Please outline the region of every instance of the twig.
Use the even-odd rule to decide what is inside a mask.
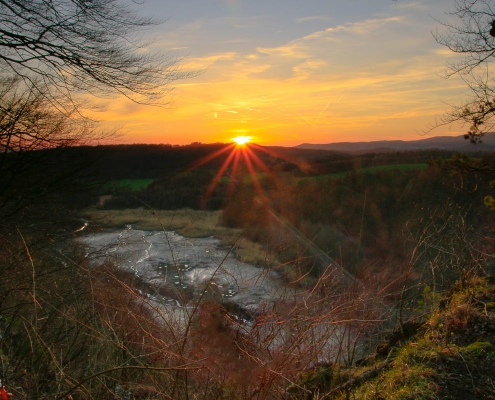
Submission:
[[[161,367],[139,366],[121,366],[112,368],[99,372],[88,377],[79,382],[67,391],[61,395],[55,398],[55,400],[61,400],[66,398],[70,394],[81,386],[86,382],[99,376],[112,372],[120,370],[131,369],[143,370],[156,371],[168,371],[191,370],[197,370],[203,368],[203,366],[195,367],[187,367],[190,365],[198,363],[207,360],[202,358],[201,360],[175,367]]]

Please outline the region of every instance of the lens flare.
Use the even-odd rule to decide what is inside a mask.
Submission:
[[[278,180],[276,174],[264,163],[262,153],[271,158],[280,159],[284,161],[298,165],[301,170],[307,170],[309,166],[294,157],[276,152],[272,149],[266,148],[250,142],[253,136],[238,136],[233,138],[231,143],[205,156],[189,166],[186,170],[190,171],[210,162],[214,160],[218,157],[225,157],[210,183],[206,189],[201,202],[201,207],[206,207],[208,201],[214,193],[218,185],[222,182],[228,182],[226,189],[226,194],[227,198],[232,197],[239,182],[243,182],[247,175],[248,176],[258,200],[265,197],[263,188],[259,180],[261,176],[268,178],[274,186],[278,186]]]

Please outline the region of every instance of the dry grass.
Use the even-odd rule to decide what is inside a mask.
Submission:
[[[239,235],[241,231],[225,228],[220,225],[220,211],[207,211],[187,209],[173,210],[153,210],[142,208],[135,209],[113,210],[91,210],[86,212],[87,217],[96,223],[105,227],[122,227],[130,223],[135,229],[152,230],[161,230],[162,228],[175,231],[182,235],[189,237],[205,237],[213,235],[218,237],[223,236],[229,239],[235,234]]]
[[[241,261],[247,263],[259,266],[271,267],[275,267],[280,265],[280,261],[278,259],[276,254],[266,249],[261,245],[259,243],[255,243],[245,238],[241,237],[237,242],[234,249],[236,254]]]

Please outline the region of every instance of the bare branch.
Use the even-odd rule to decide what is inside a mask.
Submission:
[[[107,96],[123,95],[137,102],[158,103],[171,89],[170,84],[177,79],[187,78],[191,74],[178,68],[177,59],[169,55],[151,53],[148,48],[151,42],[143,42],[139,33],[162,22],[157,20],[138,16],[132,7],[110,0],[81,1],[77,0],[42,0],[24,1],[0,0],[0,69],[4,75],[15,75],[30,83],[44,95],[59,105],[64,104],[64,109],[74,105],[73,93],[89,93],[96,96]]]
[[[453,105],[451,111],[438,121],[434,126],[430,127],[429,131],[439,126],[448,125],[456,122],[467,123],[470,127],[465,137],[474,143],[480,142],[485,132],[491,129],[492,125],[491,120],[495,114],[495,88],[493,79],[490,72],[490,67],[495,58],[495,12],[489,0],[458,0],[455,4],[455,11],[449,14],[457,18],[459,23],[443,22],[443,32],[437,31],[432,34],[438,43],[443,45],[453,52],[462,56],[461,61],[450,62],[445,77],[448,78],[454,75],[461,76],[471,93],[471,97],[459,105]]]

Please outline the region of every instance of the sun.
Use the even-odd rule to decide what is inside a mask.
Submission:
[[[251,140],[251,136],[239,136],[232,139],[237,145],[244,145],[250,142]]]

